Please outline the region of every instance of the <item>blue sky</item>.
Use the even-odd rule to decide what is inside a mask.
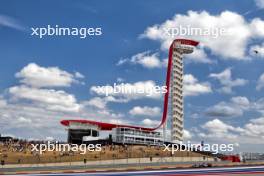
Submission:
[[[158,0],[150,1],[71,1],[25,1],[12,0],[0,2],[0,121],[0,133],[25,138],[44,139],[51,136],[57,139],[66,140],[66,133],[58,122],[62,119],[82,118],[113,122],[113,120],[132,124],[154,126],[160,118],[162,106],[162,98],[148,97],[131,98],[124,95],[113,95],[114,100],[108,100],[103,96],[90,89],[94,86],[112,85],[118,80],[133,85],[139,82],[143,84],[149,81],[156,85],[162,86],[165,81],[166,67],[162,64],[168,55],[165,43],[172,39],[155,35],[149,32],[151,28],[159,34],[168,19],[175,26],[188,24],[201,27],[209,27],[213,25],[207,18],[212,18],[215,23],[213,27],[224,27],[237,32],[225,37],[221,37],[210,41],[210,37],[180,36],[200,41],[199,53],[194,54],[186,59],[184,71],[189,77],[190,84],[188,88],[190,94],[185,96],[185,127],[186,138],[193,141],[224,142],[236,141],[242,150],[255,149],[259,151],[264,150],[259,147],[264,136],[264,104],[263,95],[264,75],[262,79],[264,60],[264,29],[263,1],[242,0],[238,3],[234,0],[201,0],[198,4],[195,0],[177,1],[162,1]],[[102,35],[89,37],[82,39],[72,36],[47,36],[42,39],[31,35],[31,27],[44,27],[48,25],[67,27],[98,27],[102,28]],[[150,62],[157,61],[161,64],[150,67],[148,62],[141,63],[148,56]],[[31,82],[40,83],[50,81],[49,85],[37,86]],[[53,101],[43,100],[39,94],[50,97]],[[42,72],[50,74],[50,79],[41,77]],[[61,85],[56,85],[53,81],[61,81]],[[56,77],[51,76],[58,73],[63,74]],[[33,79],[30,74],[37,72]],[[254,54],[253,50],[259,50],[258,54]],[[120,60],[124,60],[124,64],[118,64]],[[82,76],[76,76],[77,71]],[[198,91],[197,86],[203,87]],[[138,59],[133,61],[133,56]]]

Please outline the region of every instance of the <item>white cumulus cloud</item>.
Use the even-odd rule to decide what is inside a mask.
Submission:
[[[225,143],[227,142],[235,144],[235,143],[246,144],[263,144],[264,134],[264,117],[263,117],[252,119],[247,123],[241,127],[234,127],[234,126],[222,121],[218,119],[211,120],[207,122],[201,126],[202,128],[205,132],[201,132],[197,135],[202,138],[200,139],[203,140],[207,140],[221,143]]]
[[[211,107],[207,108],[206,112],[206,116],[207,115],[211,117],[235,117],[242,116],[245,110],[248,110],[250,107],[250,103],[248,99],[245,97],[239,96],[237,97],[232,97],[230,100],[230,102],[221,102]]]
[[[132,115],[137,115],[135,116],[139,115],[148,116],[152,116],[152,117],[161,115],[161,109],[158,107],[151,107],[145,106],[143,107],[137,106],[134,107],[128,112]]]
[[[247,84],[248,81],[244,79],[241,78],[233,79],[232,76],[231,68],[228,68],[223,71],[219,73],[212,73],[208,76],[214,78],[218,80],[222,86],[222,88],[220,90],[221,92],[226,93],[230,93],[234,92],[232,90],[233,87],[242,86],[246,84]]]
[[[245,125],[245,131],[244,131],[246,135],[253,137],[259,137],[263,139],[264,139],[264,117],[262,117],[255,119],[251,119],[249,123]]]
[[[214,119],[214,120],[209,121],[205,123],[202,127],[203,128],[208,132],[207,134],[203,134],[202,136],[207,138],[218,139],[224,139],[222,138],[229,139],[236,139],[240,133],[244,131],[242,128],[238,127],[234,127],[225,123],[222,121],[218,119]]]
[[[117,64],[117,65],[121,65],[125,63],[136,64],[138,64],[146,68],[152,69],[153,68],[160,68],[166,66],[166,61],[164,58],[163,60],[159,59],[159,54],[157,53],[151,53],[150,51],[146,51],[134,55],[129,59],[120,59]]]
[[[142,123],[144,125],[148,127],[152,127],[156,126],[160,124],[160,121],[154,120],[152,120],[147,118],[143,120]]]
[[[189,140],[193,137],[192,136],[191,132],[185,129],[183,131],[183,139],[185,140]]]
[[[210,64],[214,62],[213,61],[209,59],[206,53],[203,49],[199,48],[195,49],[193,53],[186,55],[185,58],[186,63],[192,62],[193,63],[206,63]]]
[[[74,75],[63,70],[57,67],[42,67],[34,63],[29,63],[28,65],[24,67],[21,71],[15,74],[16,77],[19,78],[21,83],[34,87],[62,87],[66,87],[70,86],[70,85],[75,82],[79,82],[74,78],[81,78],[85,77],[78,72],[77,71]]]
[[[103,98],[99,97],[95,97],[86,102],[84,103],[87,105],[93,106],[100,109],[104,109],[105,108],[107,103]]]
[[[184,38],[193,39],[199,41],[202,47],[209,49],[214,55],[218,55],[225,59],[244,60],[248,59],[246,51],[248,46],[251,39],[259,38],[263,38],[264,34],[263,29],[264,21],[258,18],[255,18],[250,21],[248,21],[241,15],[235,12],[228,11],[224,11],[217,15],[213,15],[205,11],[198,12],[194,11],[188,11],[187,14],[177,14],[171,19],[169,19],[164,22],[160,24],[156,24],[147,28],[141,37],[147,38],[152,40],[156,40],[161,42],[161,49],[168,50],[170,43],[176,38]],[[202,30],[207,29],[213,29],[218,30],[225,29],[225,34],[217,36],[213,35],[188,35],[180,36],[182,35],[172,36],[167,34],[165,29],[173,29],[181,27],[184,28],[197,28]]]
[[[72,111],[76,112],[80,110],[80,106],[76,101],[74,95],[69,94],[63,91],[58,91],[51,89],[41,89],[33,88],[25,86],[21,85],[23,86],[16,86],[9,88],[9,92],[13,99],[18,100],[22,99],[25,100],[29,100],[33,102],[38,103],[44,107],[50,110],[61,111]]]
[[[183,78],[183,84],[184,84],[183,88],[183,92],[184,96],[196,96],[202,94],[211,93],[212,91],[210,84],[206,82],[200,83],[194,76],[190,74],[185,74]]]

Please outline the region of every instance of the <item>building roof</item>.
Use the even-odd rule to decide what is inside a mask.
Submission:
[[[112,130],[113,128],[122,127],[127,128],[131,128],[138,129],[146,131],[152,131],[155,129],[151,128],[147,128],[143,127],[135,126],[120,124],[116,124],[101,122],[89,120],[62,120],[60,123],[65,126],[69,126],[71,122],[72,123],[77,123],[93,125],[97,126],[102,130]]]
[[[185,39],[175,39],[172,44],[176,42],[180,42],[182,44],[187,45],[196,46],[200,43],[198,42],[193,40]]]

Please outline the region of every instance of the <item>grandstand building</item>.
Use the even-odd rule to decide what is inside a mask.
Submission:
[[[161,145],[163,144],[161,132],[142,130],[138,130],[134,128],[123,127],[119,127],[117,128],[113,128],[112,131],[112,141],[115,143],[130,144],[134,144],[153,145]]]
[[[161,145],[165,141],[166,127],[169,119],[170,119],[171,129],[171,139],[169,142],[177,143],[183,140],[184,111],[183,102],[183,54],[188,54],[193,53],[194,47],[198,45],[198,42],[191,40],[181,39],[177,39],[172,42],[169,50],[169,54],[167,71],[166,82],[167,91],[164,97],[163,113],[160,124],[154,128],[149,128],[137,126],[118,124],[107,123],[88,120],[62,120],[61,124],[67,127],[68,133],[68,143],[80,143],[98,140],[100,130],[111,131],[112,141],[116,143],[129,144]],[[163,134],[157,130],[163,127],[164,131]],[[169,116],[171,117],[167,118],[168,114],[168,110],[170,110]]]

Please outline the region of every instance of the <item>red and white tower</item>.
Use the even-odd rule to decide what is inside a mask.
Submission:
[[[171,60],[171,68],[168,67],[168,69],[171,69],[170,82],[170,102],[169,102],[171,109],[170,116],[171,114],[171,138],[172,142],[178,142],[183,140],[184,115],[183,93],[183,73],[184,75],[183,69],[184,65],[183,64],[183,55],[192,53],[194,49],[194,47],[198,45],[198,42],[191,40],[181,39],[177,39],[172,42],[170,49],[170,53],[171,52],[169,60]]]
[[[193,53],[194,47],[198,45],[198,42],[192,40],[182,39],[177,39],[172,42],[169,51],[168,64],[166,78],[166,82],[167,92],[165,93],[164,100],[163,113],[162,118],[160,123],[157,127],[151,128],[142,127],[123,124],[115,124],[82,119],[80,120],[62,120],[61,124],[68,127],[68,142],[72,142],[81,143],[86,140],[92,139],[97,139],[100,130],[108,131],[112,130],[114,135],[113,139],[118,143],[148,144],[156,145],[160,143],[160,133],[155,130],[159,129],[163,126],[165,136],[166,132],[166,124],[168,120],[167,116],[168,109],[168,105],[170,105],[171,129],[171,142],[178,142],[183,140],[183,125],[184,121],[183,98],[183,55]],[[123,133],[127,130],[127,134]]]

